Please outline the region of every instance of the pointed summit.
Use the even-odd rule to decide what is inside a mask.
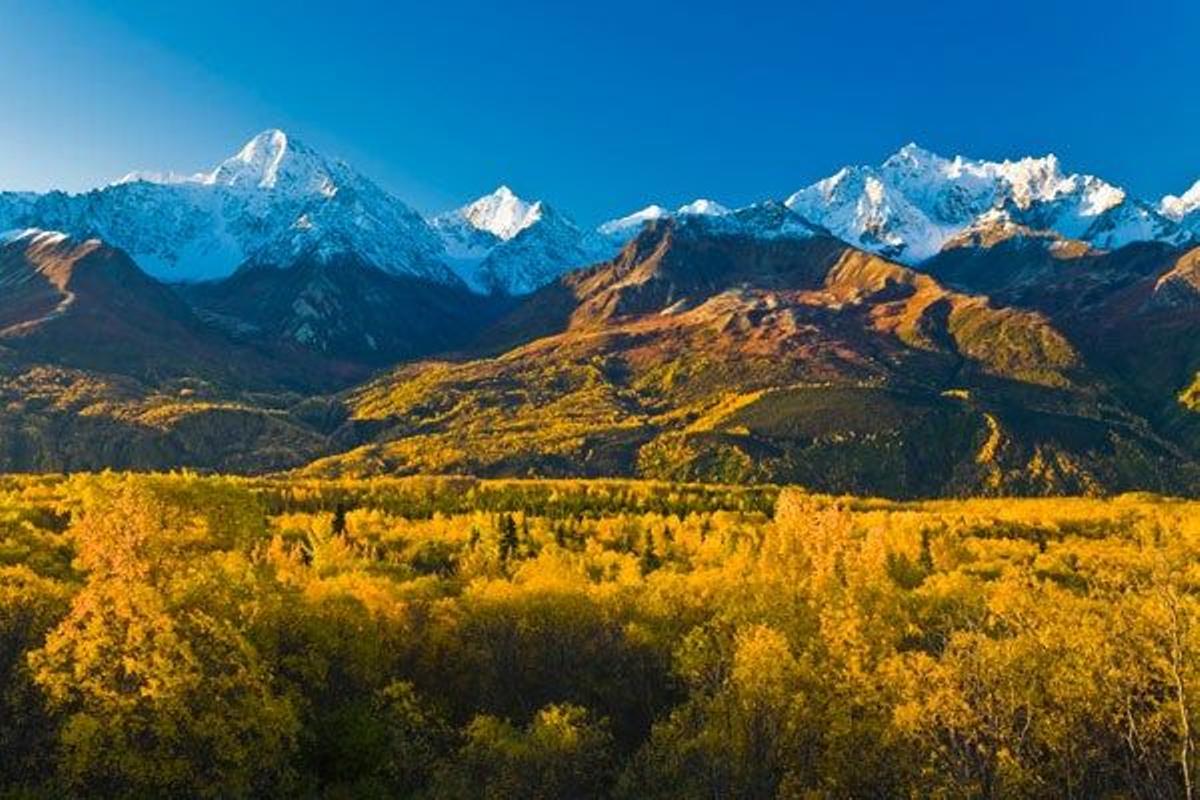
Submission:
[[[279,169],[288,153],[289,145],[289,137],[280,129],[268,129],[252,138],[240,149],[238,153],[221,164],[211,174],[206,183],[233,186],[248,184],[264,188],[274,188],[278,179]]]
[[[884,166],[903,163],[914,164],[933,164],[947,161],[944,157],[922,147],[914,141],[910,141],[884,161]]]
[[[501,185],[490,194],[480,197],[460,210],[461,216],[475,229],[489,232],[503,240],[509,240],[541,219],[543,208],[542,201],[528,202],[519,197],[506,185]]]
[[[121,184],[52,202],[35,197],[16,196],[0,209],[0,222],[5,227],[37,227],[61,229],[74,236],[97,236],[127,252],[151,275],[173,281],[195,281],[226,277],[248,261],[286,268],[308,258],[348,255],[384,271],[457,286],[458,281],[441,260],[443,247],[438,235],[417,212],[342,161],[326,157],[278,128],[260,131],[215,167],[186,178],[175,174],[137,173]]]
[[[244,144],[237,153],[223,161],[212,170],[188,175],[171,171],[134,171],[115,181],[113,185],[141,182],[164,185],[195,184],[247,190],[272,190],[286,188],[300,192],[320,194],[329,197],[336,193],[339,176],[344,179],[349,170],[344,165],[329,160],[279,129],[272,128],[259,133]]]
[[[247,189],[278,190],[285,189],[320,194],[329,197],[334,195],[346,169],[341,165],[331,161],[279,129],[268,129],[253,137],[233,156],[223,162],[211,172],[200,177],[203,184]]]
[[[460,208],[436,216],[430,221],[442,237],[448,264],[477,293],[526,294],[548,283],[570,269],[595,262],[613,255],[608,243],[581,229],[569,218],[541,200],[530,202],[521,198],[506,184]]]

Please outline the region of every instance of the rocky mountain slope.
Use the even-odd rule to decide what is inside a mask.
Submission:
[[[179,286],[177,291],[191,303],[199,315],[235,339],[283,351],[303,351],[344,364],[346,368],[385,366],[403,360],[462,347],[507,306],[499,297],[491,302],[460,285],[448,285],[418,277],[380,270],[350,249],[320,247],[319,243],[282,266],[259,260],[250,261],[226,280]]]
[[[82,369],[119,372],[139,379],[154,380],[179,377],[192,377],[260,387],[287,381],[291,370],[284,364],[267,371],[267,356],[233,348],[229,341],[203,323],[172,290],[144,274],[126,254],[95,239],[77,240],[60,233],[28,230],[0,238],[0,346],[29,361],[50,361]]]
[[[469,472],[477,474],[636,475],[676,479],[794,481],[824,489],[892,494],[1088,492],[1138,487],[1179,490],[1198,476],[1191,452],[1162,439],[1044,313],[994,306],[985,297],[953,291],[933,278],[816,233],[765,240],[737,232],[719,233],[701,221],[664,220],[651,224],[612,261],[571,275],[533,295],[486,336],[487,342],[527,342],[488,359],[409,364],[345,396],[351,419],[334,435],[340,447],[359,446],[310,466],[317,473]]]
[[[1174,440],[1193,448],[1200,444],[1200,419],[1186,399],[1200,369],[1200,247],[1179,249],[1157,242],[1139,242],[1114,251],[1102,251],[1054,237],[1022,233],[983,244],[949,248],[922,266],[932,274],[965,290],[986,292],[995,303],[1034,309],[1048,317],[1070,336],[1089,360],[1107,373],[1126,403]]]

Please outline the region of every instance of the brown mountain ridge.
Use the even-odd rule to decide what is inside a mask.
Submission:
[[[612,260],[568,274],[511,307],[390,280],[363,263],[247,267],[221,284],[172,289],[145,277],[126,256],[99,243],[62,240],[6,244],[0,274],[11,291],[0,303],[0,392],[14,422],[0,438],[0,458],[8,469],[183,466],[249,472],[296,468],[319,474],[470,473],[481,475],[621,475],[716,481],[790,481],[822,489],[893,495],[1094,493],[1138,489],[1192,493],[1197,486],[1195,415],[1181,399],[1200,360],[1186,334],[1198,325],[1188,286],[1195,286],[1195,257],[1163,246],[1131,246],[1108,254],[1025,229],[968,237],[915,270],[866,253],[819,231],[766,238],[683,218],[651,223]],[[321,300],[322,346],[304,347],[302,307]],[[1173,341],[1132,370],[1135,349],[1168,334]],[[362,384],[371,369],[400,362]]]

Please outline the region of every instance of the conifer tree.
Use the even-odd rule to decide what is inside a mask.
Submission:
[[[661,567],[661,560],[655,550],[653,536],[651,531],[648,528],[645,533],[645,539],[639,561],[640,570],[643,576]]]
[[[501,517],[500,524],[499,555],[502,562],[506,562],[516,553],[520,543],[516,523],[511,514],[506,513]]]

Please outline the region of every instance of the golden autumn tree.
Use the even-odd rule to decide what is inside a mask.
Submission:
[[[235,623],[197,605],[173,603],[174,590],[203,568],[205,543],[220,539],[208,530],[204,517],[173,501],[179,499],[132,478],[106,482],[87,497],[81,518],[72,530],[87,583],[74,598],[66,618],[28,658],[35,680],[62,721],[59,737],[61,779],[67,788],[90,793],[143,796],[168,794],[218,797],[243,795],[286,779],[287,759],[297,728],[290,704],[273,693],[268,670]]]

